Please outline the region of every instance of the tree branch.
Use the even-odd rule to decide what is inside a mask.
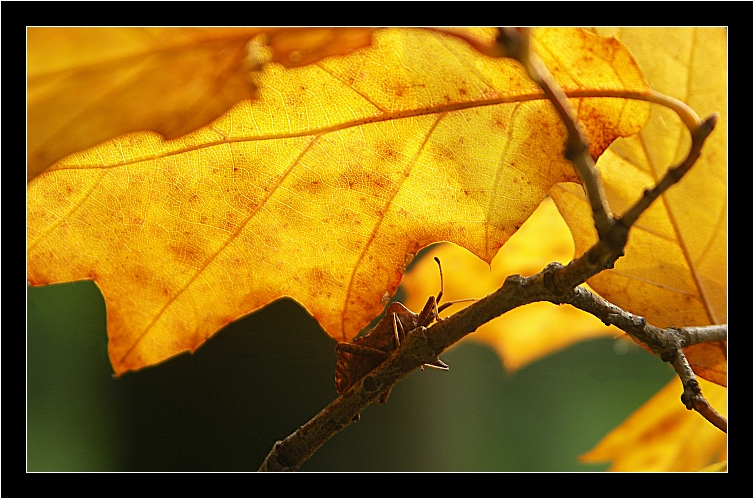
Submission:
[[[555,303],[569,303],[595,315],[635,336],[654,350],[665,355],[673,350],[665,346],[670,340],[664,337],[661,330],[580,287],[563,292],[555,283],[559,281],[568,282],[571,278],[569,267],[554,262],[539,273],[529,277],[514,275],[508,277],[501,288],[451,316],[435,323],[428,328],[420,327],[409,332],[399,348],[383,363],[324,409],[311,420],[284,440],[276,442],[258,471],[295,471],[322,445],[336,433],[358,419],[360,411],[373,402],[386,390],[422,364],[431,363],[446,349],[483,324],[519,306],[537,301],[549,301]],[[703,340],[718,341],[723,333],[721,327],[667,329],[678,333],[668,337],[679,338],[679,344],[685,346],[686,336],[693,342]],[[697,383],[692,370],[691,375],[681,379],[693,380],[689,385],[689,395],[695,409],[715,424],[714,410],[691,385]],[[728,422],[718,415],[716,426],[725,431]],[[598,259],[591,269],[594,274],[599,273],[600,264]],[[668,361],[673,361],[677,355],[669,354]]]
[[[681,118],[691,131],[693,142],[687,158],[667,173],[654,188],[647,190],[637,203],[618,219],[612,216],[598,172],[588,151],[588,144],[581,125],[568,99],[544,66],[530,53],[528,30],[500,29],[500,54],[518,59],[552,102],[568,132],[565,155],[574,165],[583,181],[593,213],[599,239],[590,249],[567,265],[552,263],[539,273],[528,277],[513,275],[507,278],[501,288],[451,316],[426,327],[420,327],[410,331],[388,359],[355,384],[307,423],[285,439],[276,443],[260,467],[259,471],[292,471],[297,469],[322,445],[333,435],[358,419],[361,411],[402,378],[423,364],[432,364],[443,351],[483,324],[519,306],[538,301],[548,301],[559,304],[568,303],[601,318],[607,324],[614,324],[646,345],[665,361],[672,363],[683,383],[684,392],[681,398],[687,408],[696,410],[723,431],[727,431],[727,421],[714,410],[703,397],[698,382],[681,349],[696,342],[727,340],[727,327],[695,328],[657,328],[580,287],[588,279],[612,266],[623,254],[630,228],[649,205],[687,172],[698,158],[704,142],[715,126],[717,118],[713,115],[701,123],[687,106],[676,105]]]
[[[598,170],[588,151],[588,139],[575,110],[557,82],[530,48],[528,29],[500,28],[498,40],[503,52],[516,59],[523,65],[531,79],[537,83],[550,100],[565,126],[568,135],[564,156],[571,161],[582,180],[592,211],[599,242],[583,256],[570,264],[575,267],[571,274],[579,281],[585,273],[589,273],[588,264],[583,271],[577,267],[585,267],[581,261],[587,255],[590,262],[600,262],[610,267],[623,253],[629,230],[643,212],[663,193],[685,175],[701,155],[702,146],[717,124],[718,116],[716,112],[701,122],[693,110],[679,101],[655,92],[651,93],[650,101],[665,105],[674,110],[691,133],[692,141],[689,153],[681,163],[669,169],[653,188],[645,190],[643,196],[618,219],[613,218],[604,191]],[[643,318],[633,318],[628,322],[622,320],[622,314],[610,314],[619,319],[617,325],[648,346],[665,361],[671,362],[683,383],[684,391],[681,400],[688,409],[695,409],[712,423],[723,431],[727,433],[727,420],[716,412],[701,394],[701,389],[682,349],[684,345],[679,330],[670,328],[663,330],[647,325]],[[587,279],[574,284],[574,280],[562,279],[558,284],[562,289],[573,288]],[[603,318],[606,325],[616,319]],[[595,316],[597,311],[591,311]]]

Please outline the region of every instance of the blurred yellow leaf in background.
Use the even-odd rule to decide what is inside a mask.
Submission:
[[[696,412],[687,410],[680,402],[680,394],[684,391],[679,378],[674,378],[670,383],[619,426],[610,433],[594,448],[579,458],[585,462],[595,462],[612,461],[610,471],[697,471],[711,463],[727,458],[727,435],[711,424]],[[700,385],[707,400],[722,415],[727,417],[727,388],[699,379]]]
[[[406,275],[402,284],[408,297],[405,303],[411,310],[420,310],[429,295],[437,294],[440,286],[438,269],[432,257],[438,257],[441,261],[445,279],[443,301],[483,297],[499,288],[507,276],[514,274],[531,275],[540,271],[551,262],[569,263],[573,256],[573,241],[567,226],[550,198],[546,198],[532,215],[501,249],[490,266],[468,251],[453,244],[441,244],[434,246]],[[624,333],[613,326],[607,327],[596,317],[570,306],[559,306],[546,302],[536,302],[515,309],[485,324],[474,333],[468,336],[468,340],[484,343],[493,348],[501,358],[507,370],[515,370],[532,361],[582,340],[598,337],[616,337]],[[465,303],[451,306],[441,315],[449,315],[469,304]]]

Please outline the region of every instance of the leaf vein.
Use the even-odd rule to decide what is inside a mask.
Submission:
[[[206,142],[178,148],[174,150],[140,157],[121,162],[90,164],[87,168],[107,169],[121,167],[145,161],[173,156],[201,149],[229,143],[241,143],[325,135],[329,133],[367,124],[431,115],[441,114],[449,112],[504,104],[517,103],[541,100],[547,100],[541,92],[531,92],[466,102],[445,103],[408,110],[394,111],[379,115],[356,119],[317,129],[309,129],[277,134],[265,134],[249,137],[237,137]],[[585,97],[604,98],[632,99],[646,101],[651,101],[651,95],[645,91],[609,90],[577,90],[565,91],[568,98],[581,98]],[[80,165],[60,165],[53,170],[80,169]]]

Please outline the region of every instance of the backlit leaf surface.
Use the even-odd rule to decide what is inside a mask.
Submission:
[[[28,185],[29,282],[34,285],[87,278],[96,280],[107,302],[110,359],[117,374],[149,365],[198,346],[223,325],[284,295],[300,301],[336,340],[349,340],[384,307],[382,298],[394,294],[408,256],[436,240],[453,241],[487,261],[532,212],[555,182],[577,180],[570,164],[561,158],[565,133],[554,112],[515,62],[484,57],[453,36],[422,30],[379,30],[371,47],[294,70],[268,63],[260,74],[258,100],[240,103],[208,127],[170,141],[154,133],[137,133],[114,139],[58,162]],[[634,61],[620,44],[576,29],[536,31],[534,46],[568,92],[647,90]],[[616,137],[637,132],[649,113],[645,103],[616,98],[581,98],[575,100],[598,155]]]
[[[715,111],[721,114],[717,127],[705,144],[702,156],[682,181],[671,188],[641,217],[631,234],[625,257],[618,261],[614,270],[604,272],[588,282],[610,300],[660,326],[703,325],[727,322],[727,152],[726,33],[724,29],[643,29],[597,30],[604,34],[614,33],[631,48],[653,88],[685,101],[703,117]],[[648,471],[697,470],[726,455],[727,437],[696,412],[686,410],[679,400],[682,387],[677,378],[582,458],[587,462],[612,461],[611,470]],[[688,149],[688,134],[670,111],[653,107],[651,120],[637,137],[616,141],[598,161],[613,209],[620,214],[672,164],[681,159]],[[577,247],[584,250],[595,238],[579,188],[559,184],[551,192],[573,232]],[[726,342],[693,346],[684,350],[697,375],[727,387],[727,346]],[[718,412],[727,416],[727,389],[699,380],[704,396]]]

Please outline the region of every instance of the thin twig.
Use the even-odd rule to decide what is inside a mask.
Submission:
[[[726,323],[722,325],[716,325],[700,327],[685,327],[677,329],[683,338],[682,346],[685,347],[701,343],[727,341],[728,327]]]
[[[645,190],[643,196],[628,210],[619,219],[620,223],[629,228],[647,208],[664,192],[671,186],[679,181],[686,173],[700,156],[703,145],[706,139],[715,127],[718,119],[718,114],[714,113],[703,121],[696,129],[692,131],[692,143],[690,151],[687,157],[679,164],[674,167],[668,169],[666,173],[653,188]]]
[[[559,304],[566,303],[589,313],[600,319],[607,325],[615,325],[649,348],[664,361],[671,363],[682,382],[684,389],[681,399],[687,409],[694,409],[714,425],[727,433],[727,419],[717,413],[703,396],[695,374],[688,363],[682,348],[698,343],[727,341],[727,325],[719,325],[703,327],[660,328],[647,323],[645,319],[623,310],[582,287],[577,287],[554,303]]]
[[[693,409],[697,411],[711,423],[725,433],[727,433],[727,419],[718,413],[709,403],[702,394],[701,388],[691,367],[682,349],[678,348],[671,362],[683,383],[684,391],[681,397],[681,401],[689,410]]]

